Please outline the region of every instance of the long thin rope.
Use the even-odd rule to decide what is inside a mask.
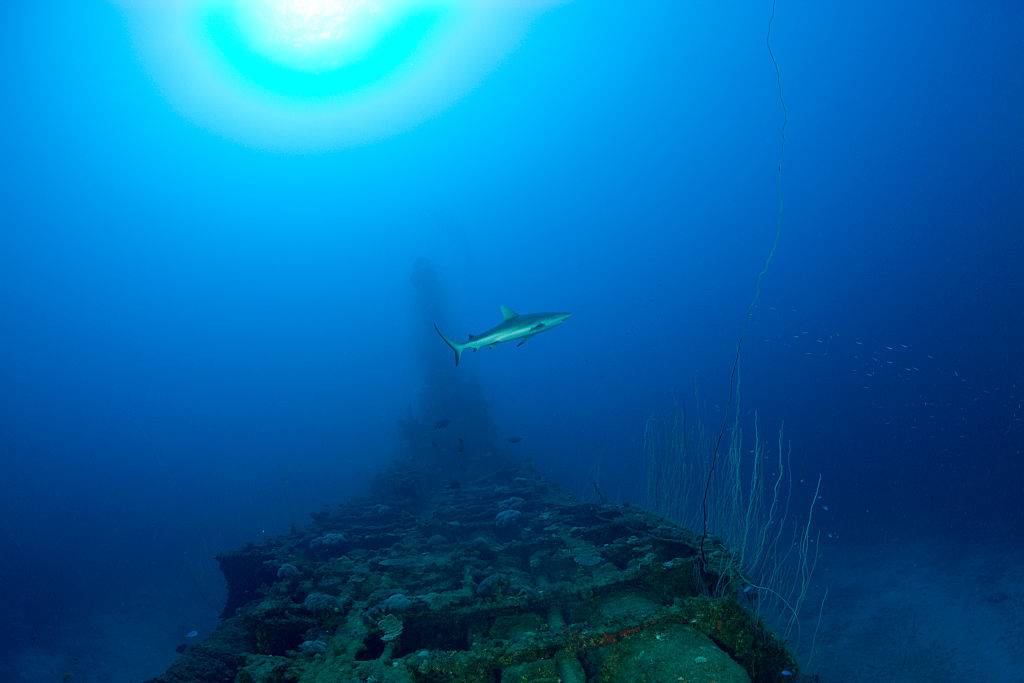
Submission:
[[[772,30],[775,18],[777,0],[773,0],[766,36],[766,46],[775,71],[779,103],[783,114],[783,120],[780,131],[780,142],[776,174],[776,188],[777,208],[774,238],[761,270],[758,274],[755,282],[754,293],[743,320],[730,373],[728,401],[722,423],[713,448],[710,466],[705,484],[702,505],[703,526],[699,548],[699,553],[701,568],[706,567],[705,543],[708,533],[708,497],[721,449],[721,445],[731,414],[737,388],[737,378],[742,348],[752,316],[761,296],[762,282],[769,269],[780,242],[784,208],[782,181],[787,128],[789,120],[789,110],[785,100],[780,67],[771,44]]]

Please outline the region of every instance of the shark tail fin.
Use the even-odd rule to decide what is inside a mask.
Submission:
[[[443,334],[435,322],[434,324],[434,328],[437,333],[447,345],[451,348],[455,355],[455,365],[458,366],[464,349],[463,345],[457,343],[452,341]]]

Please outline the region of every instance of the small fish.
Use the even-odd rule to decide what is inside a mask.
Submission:
[[[783,670],[779,673],[782,677],[787,678],[794,676],[793,672],[789,670]]]
[[[452,421],[449,419],[441,419],[434,423],[433,427],[438,430],[446,428]]]
[[[199,634],[200,633],[196,630],[194,629],[185,634],[185,638],[192,639],[192,638],[196,638]]]
[[[518,443],[522,441],[522,437],[516,436],[511,436],[506,439],[509,443]]]

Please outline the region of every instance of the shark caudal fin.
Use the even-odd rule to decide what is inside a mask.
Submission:
[[[455,356],[455,365],[458,367],[463,349],[463,345],[454,342],[447,338],[440,330],[436,323],[434,323],[434,328],[437,333],[442,339],[452,350]]]

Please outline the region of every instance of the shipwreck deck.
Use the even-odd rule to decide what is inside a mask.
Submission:
[[[216,681],[260,682],[308,681],[447,682],[475,681],[586,682],[684,681],[692,683],[793,680],[795,665],[783,646],[731,596],[709,597],[711,577],[697,578],[695,540],[690,532],[635,507],[579,502],[525,469],[513,468],[475,482],[443,487],[403,506],[389,498],[361,499],[315,515],[309,528],[220,556],[229,591],[222,622],[206,641],[190,648],[155,682]]]

